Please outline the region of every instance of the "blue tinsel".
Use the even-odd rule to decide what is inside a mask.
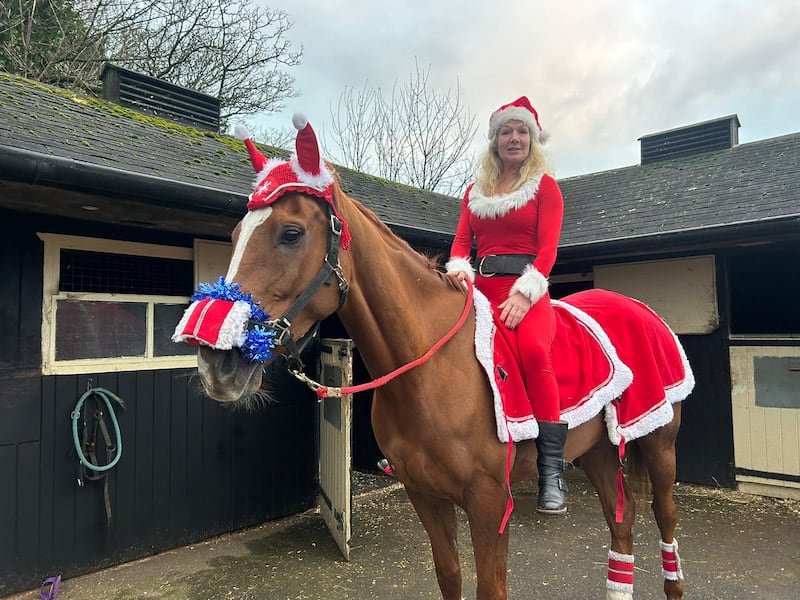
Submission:
[[[242,301],[249,304],[251,311],[251,320],[260,323],[266,323],[270,316],[259,307],[259,303],[254,301],[250,293],[246,294],[241,291],[239,284],[225,281],[224,277],[220,277],[218,281],[211,283],[200,283],[191,300],[195,301],[208,299],[223,300],[233,302]],[[262,362],[276,357],[272,352],[275,347],[274,341],[275,331],[256,325],[251,329],[247,331],[246,338],[240,350],[244,358],[251,362]]]
[[[275,331],[270,329],[264,329],[259,325],[255,325],[254,328],[248,331],[245,340],[240,350],[244,358],[250,362],[262,362],[276,357],[272,352],[274,348],[274,341]]]

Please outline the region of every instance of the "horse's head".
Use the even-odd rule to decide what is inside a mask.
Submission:
[[[316,323],[335,312],[343,301],[346,290],[345,278],[338,262],[338,254],[342,224],[324,202],[304,194],[290,192],[269,206],[251,211],[240,221],[233,233],[233,253],[226,280],[236,282],[240,290],[251,298],[270,318],[257,326],[273,334],[274,355],[287,354],[299,359],[297,345]],[[245,400],[260,390],[263,364],[272,360],[260,361],[247,360],[239,348],[220,351],[201,344],[198,355],[199,372],[204,388],[210,397],[223,402]]]
[[[298,362],[304,336],[310,332],[316,323],[336,311],[344,301],[347,285],[339,260],[340,246],[347,248],[349,233],[337,212],[334,196],[341,194],[330,167],[319,158],[317,143],[310,125],[302,117],[294,122],[298,129],[297,152],[289,161],[267,160],[256,148],[244,131],[246,145],[257,174],[257,184],[248,204],[248,212],[232,232],[233,252],[226,276],[216,284],[203,286],[178,327],[175,338],[199,343],[198,362],[200,378],[207,394],[218,402],[246,401],[260,390],[264,364],[281,355]]]

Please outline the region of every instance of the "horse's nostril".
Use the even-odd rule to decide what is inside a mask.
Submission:
[[[222,352],[221,360],[219,364],[219,372],[223,379],[236,374],[237,358],[233,352],[229,351]]]

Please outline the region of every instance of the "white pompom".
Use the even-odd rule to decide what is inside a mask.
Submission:
[[[539,143],[543,145],[547,143],[550,140],[551,136],[548,130],[541,130],[539,133]]]
[[[245,125],[237,124],[234,128],[234,135],[237,139],[241,140],[245,140],[250,138],[250,133]]]
[[[295,113],[292,118],[292,122],[294,126],[298,131],[304,129],[308,122],[307,118],[304,114],[300,113]]]

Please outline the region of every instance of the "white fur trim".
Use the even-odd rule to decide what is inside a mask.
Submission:
[[[671,404],[663,400],[658,405],[629,425],[623,427],[619,423],[615,405],[611,404],[606,405],[605,419],[610,441],[615,445],[619,445],[622,435],[628,441],[642,437],[671,422],[674,416],[674,412]]]
[[[503,216],[515,209],[521,208],[534,198],[538,190],[543,173],[529,179],[514,192],[492,196],[485,196],[478,185],[472,186],[468,203],[469,210],[479,218],[492,219]]]
[[[290,157],[290,164],[295,173],[298,177],[298,181],[308,186],[321,191],[326,190],[333,182],[333,176],[324,161],[320,159],[319,167],[320,171],[316,176],[303,170],[299,163],[296,153]]]
[[[674,412],[671,405],[684,400],[691,392],[695,385],[695,379],[684,350],[677,336],[663,319],[648,306],[640,301],[632,299],[639,305],[645,308],[662,321],[672,335],[680,356],[684,370],[684,378],[669,388],[665,388],[665,397],[647,413],[634,422],[623,427],[619,425],[616,407],[610,404],[606,406],[606,412],[605,419],[610,439],[614,445],[619,445],[622,435],[626,440],[630,440],[642,437],[671,422],[674,417]]]
[[[193,311],[198,301],[193,301],[190,305],[184,312],[183,316],[178,323],[171,338],[172,341],[178,343],[188,341],[191,336],[184,335],[182,334]]]
[[[224,320],[219,332],[219,336],[214,348],[221,350],[227,350],[240,347],[245,342],[247,331],[246,326],[251,314],[251,307],[247,302],[241,301],[236,301],[233,307]]]
[[[505,444],[509,441],[509,436],[516,441],[537,438],[539,431],[538,424],[534,418],[517,422],[507,421],[500,394],[494,375],[494,350],[493,346],[494,334],[494,325],[491,306],[487,298],[478,290],[473,289],[473,301],[476,313],[475,348],[476,356],[483,367],[488,379],[492,392],[498,439]]]
[[[532,304],[535,304],[544,296],[548,289],[548,279],[532,265],[527,265],[521,275],[515,281],[509,293],[509,296],[517,292],[521,293],[530,300]]]
[[[246,126],[241,124],[237,124],[234,128],[234,136],[238,139],[243,141],[250,138],[250,133]]]
[[[635,559],[634,555],[630,554],[625,554],[614,551],[611,549],[609,549],[608,554],[608,558],[622,562],[629,563],[634,563]]]
[[[292,118],[292,122],[294,126],[298,131],[304,129],[308,122],[307,116],[302,113],[297,112],[293,114]]]
[[[510,120],[518,120],[524,122],[528,127],[532,139],[535,139],[538,143],[542,134],[534,116],[528,109],[516,106],[512,106],[497,112],[491,116],[489,125],[488,138],[491,139],[497,132],[503,124]]]
[[[474,282],[475,278],[475,271],[469,259],[461,257],[451,257],[445,265],[445,270],[448,272],[453,272],[464,271],[470,280]]]
[[[662,567],[662,574],[665,579],[675,581],[682,581],[684,578],[682,570],[681,561],[678,550],[677,538],[673,538],[673,542],[670,544],[666,543],[662,540],[660,540],[660,550],[674,553],[676,561],[676,566],[677,568],[675,572],[669,571]],[[662,558],[662,564],[663,562],[663,556]]]
[[[610,378],[591,392],[586,400],[581,402],[573,408],[561,414],[561,419],[567,422],[570,428],[574,428],[590,419],[624,392],[633,381],[634,376],[631,370],[619,357],[615,347],[605,331],[596,320],[583,311],[572,305],[558,300],[551,300],[552,304],[569,312],[589,331],[595,339],[611,364],[612,370]]]

